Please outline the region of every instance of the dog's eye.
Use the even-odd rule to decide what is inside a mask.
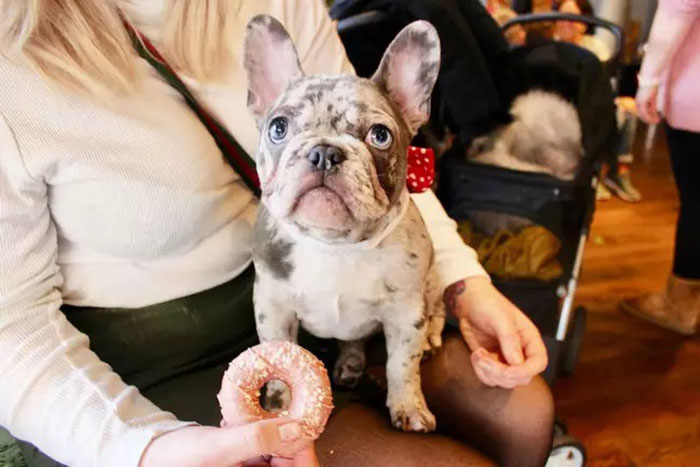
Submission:
[[[270,140],[274,143],[279,143],[283,141],[287,135],[288,129],[288,120],[284,117],[276,117],[270,122],[268,132]]]
[[[365,141],[369,144],[379,149],[388,149],[391,145],[393,141],[392,135],[389,129],[384,125],[380,124],[376,124],[371,127]]]

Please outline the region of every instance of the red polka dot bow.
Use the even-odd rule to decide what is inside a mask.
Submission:
[[[431,188],[435,178],[435,157],[432,148],[421,148],[413,146],[409,146],[408,151],[408,157],[407,186],[410,193],[421,193]]]

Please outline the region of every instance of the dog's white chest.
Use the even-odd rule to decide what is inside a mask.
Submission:
[[[380,326],[378,309],[365,305],[361,301],[349,296],[341,296],[337,294],[330,294],[311,297],[307,295],[300,297],[300,306],[297,312],[297,316],[305,329],[317,336],[324,338],[335,338],[343,340],[352,340],[365,337],[379,330]]]
[[[334,252],[300,249],[295,260],[298,266],[290,279],[289,287],[294,291],[297,306],[296,313],[305,328],[316,336],[349,340],[366,336],[378,330],[380,307],[386,299],[386,283],[393,280],[386,277],[384,266],[379,264],[383,255],[359,254],[355,252]]]

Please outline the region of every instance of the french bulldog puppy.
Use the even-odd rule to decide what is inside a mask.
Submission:
[[[418,129],[428,119],[430,95],[439,71],[440,48],[436,30],[427,22],[415,22],[405,28],[390,45],[371,80],[349,75],[304,75],[294,45],[284,27],[272,17],[263,15],[253,18],[247,26],[244,62],[249,84],[248,104],[262,134],[256,158],[262,193],[255,234],[254,259],[256,275],[254,298],[257,329],[260,341],[296,341],[299,325],[318,337],[339,339],[340,355],[333,373],[336,384],[356,385],[365,365],[364,340],[375,333],[384,332],[388,354],[386,369],[388,388],[387,403],[394,426],[407,431],[434,431],[436,422],[425,401],[420,384],[420,363],[424,352],[440,346],[445,312],[433,265],[433,249],[422,217],[406,191],[407,147]],[[279,399],[283,391],[268,384],[268,400]]]

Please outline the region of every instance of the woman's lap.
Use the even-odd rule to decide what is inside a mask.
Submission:
[[[346,397],[330,419],[327,429],[317,443],[317,450],[323,465],[330,467],[405,465],[442,465],[494,465],[494,460],[503,466],[542,466],[551,445],[551,430],[554,417],[550,393],[545,383],[538,378],[529,385],[511,391],[487,387],[480,383],[472,369],[468,350],[458,336],[446,337],[443,349],[422,364],[423,389],[429,405],[437,417],[439,433],[426,435],[400,432],[392,428],[381,392],[364,391],[351,400]],[[205,424],[218,425],[220,416],[216,394],[227,365],[224,363],[176,377],[145,390],[144,394],[163,409],[171,411],[184,420],[192,420]],[[30,453],[30,467],[54,465]],[[381,368],[374,367],[369,372],[381,375]],[[24,453],[30,452],[25,444]]]
[[[334,398],[337,408],[331,418],[327,431],[319,441],[319,454],[325,465],[424,465],[415,459],[430,459],[434,465],[483,465],[489,461],[467,445],[470,444],[491,455],[503,465],[541,465],[541,453],[548,451],[551,441],[552,408],[549,390],[541,380],[535,380],[531,385],[511,391],[488,388],[480,383],[472,370],[469,352],[461,337],[446,336],[444,348],[422,364],[423,387],[427,402],[437,417],[440,434],[422,435],[398,432],[390,426],[381,383],[385,358],[385,346],[381,337],[372,341],[368,348],[368,375],[354,391],[335,391]],[[224,352],[227,334],[220,332],[221,345],[207,341],[202,341],[207,350],[214,348],[219,354],[216,361],[200,353],[199,365],[192,367],[182,355],[164,353],[171,368],[178,367],[182,370],[167,378],[156,378],[145,368],[134,367],[148,347],[140,344],[135,346],[111,341],[112,335],[100,339],[104,333],[92,333],[90,328],[102,324],[76,321],[76,325],[90,336],[101,357],[117,368],[131,367],[133,378],[126,376],[125,381],[139,386],[143,394],[161,408],[173,413],[180,419],[211,425],[219,425],[220,413],[216,397],[223,374],[233,354]],[[247,273],[244,280],[232,280],[233,290],[221,286],[208,293],[173,302],[167,309],[149,311],[173,319],[183,310],[194,319],[198,309],[204,308],[202,318],[218,320],[230,329],[231,312],[244,317],[246,329],[251,326],[250,288],[253,274]],[[299,341],[316,353],[331,370],[336,346],[303,333]],[[53,465],[25,442],[22,447],[31,467]],[[121,361],[111,361],[99,352],[100,345],[111,355],[118,355]],[[159,321],[155,315],[146,320],[140,319],[139,324],[157,325]],[[89,317],[88,312],[77,311],[72,318]],[[352,462],[359,454],[365,460],[360,464]],[[160,344],[176,344],[164,336]],[[117,314],[107,313],[102,316],[124,319]],[[186,333],[187,320],[177,332]],[[196,350],[197,342],[185,344]],[[206,326],[215,329],[217,320]],[[446,458],[436,463],[436,455]],[[234,318],[240,326],[242,318]]]

